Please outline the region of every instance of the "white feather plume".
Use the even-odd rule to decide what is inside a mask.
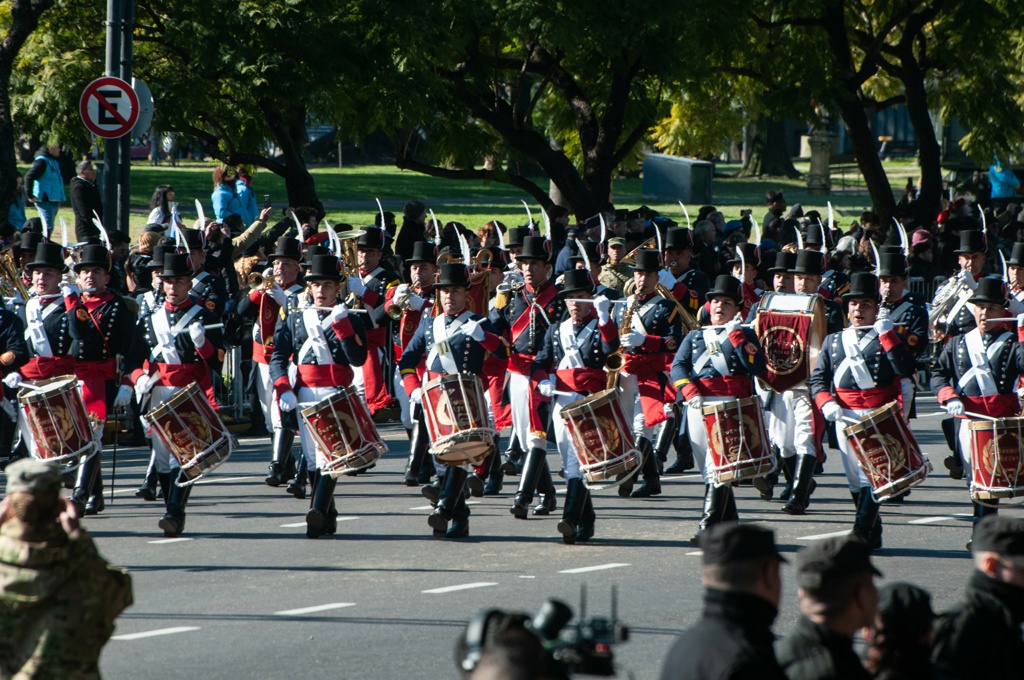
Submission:
[[[805,248],[803,238],[799,226],[794,226],[794,231],[798,250],[804,250]]]
[[[898,231],[900,238],[901,247],[905,256],[910,254],[910,246],[908,237],[905,227],[894,217],[892,217]]]
[[[551,240],[551,227],[549,215],[548,216],[547,211],[542,208],[541,212],[544,228],[544,232],[543,236],[549,241]]]
[[[533,221],[532,214],[528,205],[526,201],[521,199],[521,203],[522,203],[526,211],[528,219],[527,226],[532,232],[533,229]]]
[[[1002,272],[1002,278],[1004,282],[1008,283],[1008,265],[1005,256],[1000,249],[999,254],[1001,262]]]
[[[681,208],[685,217],[687,225],[686,228],[689,229],[691,228],[691,221],[686,208],[682,201],[677,201]]]
[[[387,230],[387,226],[383,207],[379,198],[375,197],[375,200],[378,206],[381,219],[381,223],[380,227],[384,236],[391,237]]]
[[[604,247],[607,236],[607,225],[602,213],[598,213],[598,215],[600,226],[600,244]]]
[[[340,240],[336,231],[325,218],[322,222],[328,234],[328,241],[330,244],[329,248],[335,257],[341,257],[341,251]]]
[[[760,226],[752,215],[748,214],[747,217],[751,224],[751,237],[750,242],[759,247],[762,239],[761,230]]]
[[[199,224],[201,229],[205,228],[206,224],[206,220],[205,215],[201,201],[199,199],[195,199],[195,205],[198,217]]]
[[[987,226],[985,214],[984,209],[979,205],[978,207],[981,220],[982,232],[987,235]]]
[[[99,231],[101,240],[108,251],[111,249],[111,242],[108,233],[103,224],[97,212],[95,210],[92,215],[94,215],[93,222]]]
[[[502,230],[498,224],[497,220],[494,221],[495,229],[499,245],[499,249],[502,251],[506,251],[506,246],[504,236]]]
[[[741,273],[739,279],[742,285],[745,283],[746,262],[742,247],[739,245],[735,245],[735,250],[740,260],[741,264]]]
[[[61,224],[62,232],[62,247],[66,249],[68,245],[68,227],[62,215],[59,218]]]
[[[869,239],[874,259],[875,266],[874,268],[876,272],[880,269],[880,255],[878,250],[873,240]]]
[[[833,208],[830,201],[827,201],[828,222],[828,226],[830,231],[834,228],[834,217]],[[824,246],[824,231],[822,240]],[[820,226],[820,219],[819,224]]]
[[[440,246],[441,239],[440,228],[439,223],[432,209],[429,210],[434,229],[435,244]]]

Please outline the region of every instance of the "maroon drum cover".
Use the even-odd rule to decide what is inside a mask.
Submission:
[[[757,397],[738,399],[732,399],[703,406],[702,411],[708,444],[711,454],[710,474],[716,487],[735,480],[765,476],[773,471],[775,464],[767,434],[762,405]]]
[[[619,478],[624,473],[634,473],[640,466],[641,454],[635,445],[631,421],[625,418],[617,390],[607,389],[571,403],[561,409],[560,416],[565,423],[587,487],[612,479],[616,483],[593,488],[607,488],[618,485],[632,477],[632,474]]]
[[[760,378],[775,391],[780,393],[798,387],[808,379],[814,367],[827,328],[823,301],[819,295],[784,295],[773,293],[765,293],[759,302],[755,324],[755,330],[767,359],[767,371]]]
[[[153,435],[157,436],[179,463],[182,471],[176,483],[179,487],[190,485],[227,461],[231,454],[234,444],[232,436],[210,404],[206,395],[195,381],[179,390],[163,403],[142,416],[142,420],[152,428]]]
[[[970,433],[972,478],[971,487],[971,497],[977,501],[1024,496],[1024,456],[1021,451],[1024,446],[1024,417],[998,419],[991,421],[971,419],[967,424]]]
[[[456,373],[435,378],[427,382],[423,389],[423,408],[431,442],[430,453],[440,462],[447,465],[480,465],[493,450],[495,430],[490,425],[486,401],[481,382],[474,373]]]
[[[336,393],[307,408],[302,409],[300,413],[319,449],[328,462],[322,472],[336,477],[349,471],[365,468],[389,450],[381,439],[367,407],[354,386],[344,386]]]
[[[89,417],[75,376],[60,376],[33,382],[22,382],[18,397],[33,439],[31,455],[58,464],[68,464],[73,467],[99,450],[96,433],[99,423]]]
[[[871,484],[875,500],[879,503],[898,495],[924,481],[929,471],[929,465],[922,455],[919,447],[908,425],[902,416],[898,403],[894,401],[871,411],[856,423],[844,426],[844,433],[867,478]]]

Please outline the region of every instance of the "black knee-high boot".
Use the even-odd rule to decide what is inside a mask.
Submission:
[[[328,474],[324,474],[317,470],[317,477],[311,500],[311,507],[306,516],[306,532],[308,538],[318,538],[327,532],[329,522],[328,518],[333,500],[333,495],[336,485],[336,479]]]
[[[464,538],[469,536],[469,524],[470,510],[467,503],[465,487],[463,488],[457,498],[453,509],[451,525],[445,534],[445,538],[451,539]]]
[[[526,455],[524,451],[524,443],[519,441],[514,429],[513,429],[510,435],[508,447],[503,455],[503,461],[501,467],[504,474],[512,476],[520,474],[523,468]]]
[[[77,507],[81,514],[85,514],[87,504],[98,480],[100,472],[100,453],[98,452],[78,467],[77,472],[75,486],[72,492],[71,500]]]
[[[695,465],[692,449],[692,444],[689,436],[687,420],[682,419],[682,427],[678,428],[678,432],[674,434],[673,442],[677,457],[675,462],[664,471],[666,475],[682,474],[687,471],[693,469]],[[680,412],[682,415],[682,408]]]
[[[448,523],[452,521],[456,507],[460,498],[464,497],[467,471],[457,466],[447,468],[435,509],[428,518],[428,524],[434,530],[435,536],[443,536],[448,528]]]
[[[816,486],[813,478],[817,465],[817,457],[812,455],[800,455],[796,457],[796,464],[791,493],[788,501],[782,510],[787,514],[796,515],[804,515],[808,506],[810,495]]]
[[[192,485],[181,487],[174,483],[178,473],[174,472],[168,474],[169,488],[165,492],[165,505],[166,511],[164,516],[158,523],[158,527],[169,537],[177,536],[184,532],[185,526],[185,508],[191,493]]]
[[[510,511],[514,516],[520,519],[526,519],[529,512],[529,507],[532,502],[540,476],[546,463],[546,450],[534,447],[527,453],[521,476],[519,487],[515,495],[514,501]]]
[[[643,481],[640,487],[635,490],[630,494],[630,498],[638,498],[655,496],[661,494],[660,477],[657,469],[656,454],[649,440],[642,436],[639,441],[639,445],[644,455],[641,471],[643,477]]]
[[[289,428],[283,427],[274,431],[272,455],[272,460],[269,466],[269,473],[265,480],[267,486],[277,487],[287,482],[288,478],[285,469],[285,462],[292,457],[291,451],[295,436],[295,432]]]
[[[501,456],[497,453],[499,436],[495,434],[494,441],[494,448],[495,452],[491,456],[487,480],[483,492],[483,496],[492,496],[500,494],[502,490],[504,474],[501,464]]]
[[[557,504],[556,491],[553,483],[553,479],[545,456],[541,470],[539,474],[536,488],[540,496],[540,502],[532,509],[532,514],[540,516],[547,516],[557,509]]]
[[[577,532],[581,523],[582,515],[585,503],[584,496],[587,491],[581,478],[572,478],[567,480],[567,485],[566,495],[563,507],[563,513],[561,521],[557,525],[558,532],[562,534],[564,544],[575,544]]]
[[[157,497],[156,495],[157,477],[155,458],[155,454],[151,454],[149,463],[143,484],[135,491],[135,496],[146,501],[155,501]]]
[[[789,457],[782,457],[781,462],[781,466],[785,482],[784,488],[779,494],[778,499],[784,501],[788,501],[792,493],[792,489],[795,478],[796,465],[797,461],[797,455]]]
[[[880,505],[873,499],[871,487],[863,487],[856,492],[851,492],[856,504],[857,509],[852,534],[864,541],[873,551],[882,547],[882,528],[879,513]]]
[[[757,477],[752,480],[752,484],[759,493],[762,500],[767,501],[772,500],[774,493],[774,488],[778,480],[781,463],[781,454],[775,445],[770,448],[775,462],[775,469],[771,472],[761,477]]]
[[[407,462],[403,482],[407,486],[417,486],[421,484],[423,466],[429,466],[428,479],[432,471],[432,461],[428,459],[429,439],[421,407],[417,403],[413,408],[413,422],[412,435],[410,441],[410,452]]]
[[[727,485],[719,487],[706,484],[705,489],[704,504],[701,518],[698,527],[698,531],[690,540],[692,544],[697,545],[701,534],[710,527],[725,520],[725,516],[729,509],[730,499],[733,504],[733,510],[735,510],[731,487]]]
[[[665,423],[654,446],[657,462],[662,463],[667,461],[668,448],[673,442],[677,423],[678,421],[675,413],[676,405],[673,405],[673,411],[672,415],[668,415]]]
[[[576,534],[576,542],[583,542],[589,541],[594,536],[595,530],[596,516],[592,501],[592,494],[584,484],[582,489],[583,503],[580,519]]]
[[[296,460],[295,466],[296,470],[295,477],[285,490],[298,499],[306,499],[306,486],[308,479],[308,464],[304,454],[300,448],[294,451]]]

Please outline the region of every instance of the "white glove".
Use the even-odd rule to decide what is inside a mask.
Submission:
[[[287,295],[279,285],[275,282],[270,289],[268,293],[273,300],[281,307],[285,307],[287,302]]]
[[[610,319],[611,301],[605,296],[600,295],[595,297],[593,305],[599,321],[599,323],[604,324]]]
[[[554,392],[554,382],[549,378],[545,380],[538,383],[537,388],[538,392],[543,396],[549,398],[553,396]]]
[[[335,306],[329,316],[331,324],[339,322],[348,317],[348,309],[344,302]]]
[[[155,382],[156,382],[157,378],[148,374],[142,374],[135,384],[135,392],[139,401],[141,402],[142,397],[149,392]]]
[[[974,292],[977,288],[977,283],[972,275],[969,270],[964,269],[966,270],[962,270],[962,278],[965,284]]]
[[[419,386],[412,391],[409,398],[411,402],[418,404],[422,404],[422,390]]]
[[[197,349],[201,348],[206,344],[205,329],[201,323],[195,323],[197,324],[190,325],[188,329],[189,334],[194,344]]]
[[[874,325],[874,329],[879,336],[880,336],[890,331],[894,330],[895,326],[889,319],[881,319],[876,321]]]
[[[659,271],[658,282],[666,288],[670,290],[676,285],[677,281],[670,271],[664,269]]]
[[[461,331],[472,339],[478,342],[482,342],[485,337],[485,332],[478,320],[470,320],[461,326]]]
[[[821,409],[824,419],[833,422],[837,422],[843,417],[843,410],[841,406],[834,401],[828,401],[823,405]]]
[[[131,401],[133,391],[131,387],[127,385],[121,385],[114,400],[114,408],[117,409],[127,408]]]
[[[727,322],[725,326],[725,330],[727,334],[731,333],[736,330],[740,329],[742,322],[738,313],[734,318]]]
[[[631,331],[620,338],[621,343],[623,346],[632,348],[643,345],[646,339],[646,335],[637,331]]]
[[[269,280],[273,278],[274,274],[273,267],[269,267],[262,271],[262,276],[264,280]]]
[[[362,297],[366,291],[366,286],[360,277],[356,276],[352,276],[348,278],[348,287],[351,292],[358,297]]]
[[[298,405],[297,398],[293,391],[289,390],[281,394],[279,398],[279,409],[284,412],[290,412],[296,409]]]
[[[696,410],[700,410],[703,405],[703,398],[701,395],[697,395],[687,400],[687,406],[692,409]]]
[[[425,299],[415,294],[411,294],[408,299],[408,308],[413,311],[420,311],[423,307],[425,303]]]
[[[1017,315],[1017,324],[1018,328],[1024,327],[1024,313],[1020,313],[1022,314]]]
[[[80,295],[80,290],[77,285],[73,284],[65,284],[61,286],[61,291],[64,297],[69,297],[73,295]]]
[[[948,414],[952,416],[957,416],[965,414],[965,408],[963,402],[958,399],[952,399],[945,404],[944,407]]]
[[[3,384],[12,390],[17,388],[21,384],[23,380],[23,376],[19,373],[15,371],[3,378]]]

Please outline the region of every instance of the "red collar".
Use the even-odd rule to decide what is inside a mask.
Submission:
[[[527,292],[537,295],[541,293],[550,286],[553,285],[551,281],[547,281],[538,288],[534,289],[528,284],[524,287]]]
[[[114,299],[114,295],[112,291],[106,290],[102,293],[97,295],[95,294],[83,293],[81,297],[83,303],[89,311],[93,311],[98,308]]]
[[[186,300],[179,304],[175,305],[165,300],[164,305],[166,310],[169,311],[174,312],[186,310],[194,304],[194,300],[190,297],[187,297]]]

